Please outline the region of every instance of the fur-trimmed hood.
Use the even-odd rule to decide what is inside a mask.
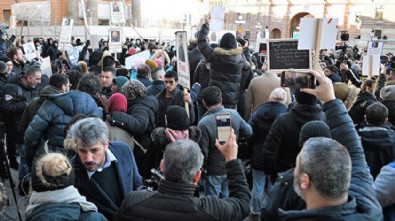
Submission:
[[[162,127],[157,127],[159,128],[154,129],[151,134],[151,138],[155,146],[161,147],[161,149],[163,152],[165,148],[170,142],[169,138],[166,135],[166,131],[165,133],[166,128]],[[195,126],[191,126],[188,128],[189,138],[189,139],[194,141],[198,143],[200,139],[201,133],[201,132],[199,128]]]
[[[243,54],[243,49],[240,47],[238,47],[234,49],[229,49],[229,50],[222,48],[218,47],[214,49],[214,53],[217,55],[221,55],[230,56]]]

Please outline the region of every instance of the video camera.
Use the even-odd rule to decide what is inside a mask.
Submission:
[[[150,179],[144,180],[143,185],[143,189],[149,190],[153,191],[158,189],[160,180],[164,179],[164,177],[161,172],[153,168],[150,171],[152,175]]]

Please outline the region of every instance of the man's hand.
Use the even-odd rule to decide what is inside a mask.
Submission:
[[[236,136],[234,133],[234,131],[232,127],[231,130],[227,140],[224,145],[221,145],[218,139],[216,139],[216,141],[215,145],[220,152],[222,153],[226,160],[227,161],[237,159],[238,147],[236,140]]]
[[[348,71],[349,69],[348,70],[348,65],[343,63],[340,65],[340,71]]]
[[[184,92],[184,93],[183,97],[185,102],[191,103],[191,98],[189,93],[188,92]]]
[[[336,99],[334,92],[332,81],[322,73],[320,73],[316,71],[310,71],[309,73],[311,74],[316,78],[320,85],[316,88],[315,89],[303,88],[299,91],[314,95],[318,98],[325,103]]]

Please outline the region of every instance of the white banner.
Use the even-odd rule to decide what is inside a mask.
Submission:
[[[122,52],[122,41],[121,43],[122,35],[122,29],[120,28],[112,28],[114,29],[109,29],[109,51],[112,53],[118,53]]]
[[[185,87],[189,89],[190,89],[190,82],[189,63],[187,49],[187,32],[185,31],[179,31],[177,32],[176,33],[176,47],[177,63],[177,67],[179,83],[180,84]]]

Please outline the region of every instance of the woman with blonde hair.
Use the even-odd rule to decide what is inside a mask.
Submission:
[[[84,61],[79,61],[78,64],[79,72],[80,70],[81,74],[86,75],[84,74],[89,74],[87,63]]]
[[[344,83],[340,82],[336,83],[333,84],[333,85],[335,93],[335,97],[343,101],[344,105],[346,106],[347,110],[351,110],[350,109],[354,103],[360,90],[360,89],[353,85],[348,86]]]

